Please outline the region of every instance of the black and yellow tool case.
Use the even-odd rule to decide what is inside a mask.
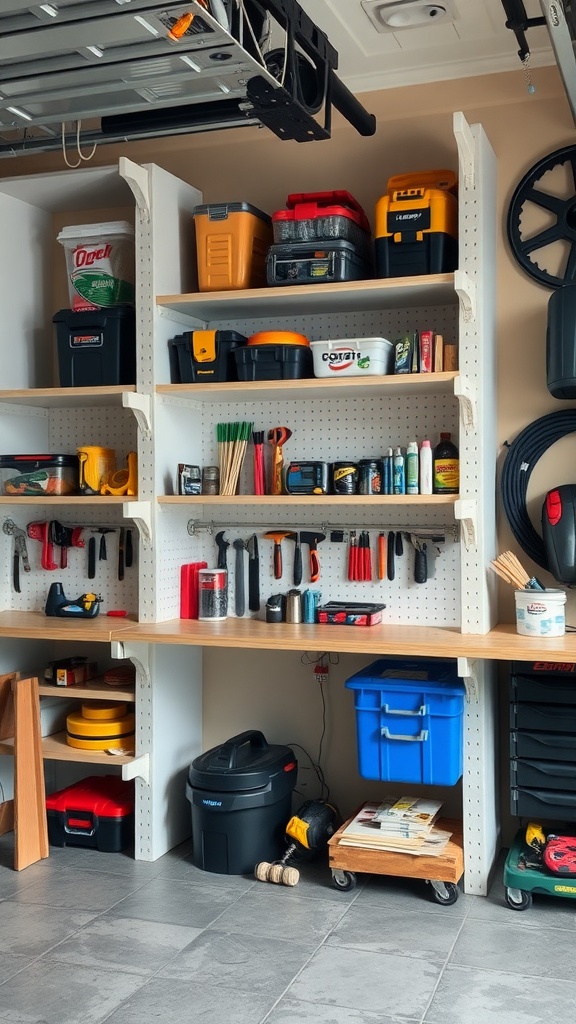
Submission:
[[[169,351],[171,383],[204,383],[234,381],[238,380],[234,355],[235,348],[246,345],[247,338],[240,333],[230,330],[197,330],[183,333],[169,340]]]
[[[458,209],[456,193],[457,183],[456,175],[451,171],[429,171],[395,176],[389,179],[386,194],[379,199],[376,205],[375,253],[377,277],[394,277],[451,272],[458,267]]]
[[[72,785],[48,795],[46,801],[49,843],[55,846],[73,845],[97,849],[104,852],[115,852],[129,847],[134,841],[134,783],[122,780],[119,776],[105,775],[88,777]]]

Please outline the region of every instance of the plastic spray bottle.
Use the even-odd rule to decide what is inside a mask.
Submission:
[[[419,471],[418,447],[416,441],[410,441],[407,447],[406,460],[406,495],[415,495],[419,493],[418,485]]]

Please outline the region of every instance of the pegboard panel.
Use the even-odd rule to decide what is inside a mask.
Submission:
[[[137,450],[137,430],[135,417],[131,411],[118,406],[111,406],[104,408],[93,407],[56,410],[51,412],[49,423],[49,444],[52,452],[74,454],[78,448],[87,445],[115,448],[117,469],[126,468],[126,458],[129,451]]]
[[[108,506],[97,507],[97,498],[93,501],[87,498],[87,507],[28,506],[20,511],[14,504],[2,516],[2,523],[10,518],[19,528],[25,530],[30,522],[43,522],[56,519],[68,527],[83,526],[82,538],[85,548],[68,548],[68,566],[49,571],[41,567],[41,542],[27,538],[26,542],[31,571],[25,574],[20,564],[21,594],[16,593],[13,586],[12,565],[14,542],[12,537],[0,532],[0,562],[5,583],[1,588],[3,608],[24,611],[43,610],[50,585],[54,582],[62,582],[67,598],[74,599],[86,592],[94,592],[101,596],[103,612],[113,609],[126,609],[129,614],[138,614],[138,556],[139,552],[138,531],[130,521],[122,521],[120,507]],[[133,565],[125,569],[124,580],[118,580],[118,547],[120,525],[132,531]],[[92,535],[96,540],[96,574],[94,579],[88,579],[88,541]],[[106,545],[106,560],[99,560],[100,540],[104,535]],[[54,561],[60,564],[60,548],[54,547]],[[103,535],[95,531],[100,527],[113,531]]]
[[[388,526],[384,523],[381,511],[348,508],[336,517],[333,506],[322,511],[331,515],[327,524],[309,505],[297,510],[260,509],[240,515],[242,509],[227,509],[229,526],[215,522],[210,532],[201,527],[193,536],[188,536],[187,523],[191,514],[181,509],[164,508],[166,532],[173,539],[163,563],[159,585],[164,618],[179,617],[180,564],[205,560],[209,567],[215,567],[217,560],[216,533],[223,528],[229,545],[227,556],[229,579],[228,615],[234,616],[235,575],[236,557],[232,542],[239,537],[246,542],[253,533],[258,534],[261,610],[259,617],[248,612],[248,554],[243,555],[247,617],[264,618],[267,597],[293,589],[294,540],[286,539],[282,542],[283,576],[277,581],[273,574],[273,541],[263,535],[268,531],[326,529],[326,539],[318,545],[321,573],[318,583],[310,584],[308,545],[302,545],[303,579],[300,590],[310,588],[321,592],[323,601],[344,600],[384,602],[387,606],[384,621],[390,624],[420,624],[458,627],[460,622],[459,549],[453,522],[441,523],[443,513],[434,517],[433,528],[445,531],[445,541],[440,543],[427,542],[429,579],[426,584],[414,583],[414,548],[404,533],[425,526],[423,510],[413,510],[404,523],[399,522],[399,509],[387,509]],[[342,529],[368,528],[370,534],[373,580],[366,582],[352,582],[347,579],[348,543],[330,542],[330,522]],[[395,577],[393,581],[377,579],[377,554],[378,532],[400,527],[403,537],[403,555],[395,557]],[[194,517],[202,510],[194,506]],[[212,506],[203,510],[213,512]]]
[[[296,331],[305,335],[311,341],[331,339],[363,337],[385,337],[392,342],[412,331],[429,329],[443,335],[446,343],[456,343],[458,336],[458,308],[454,305],[433,306],[408,308],[402,307],[394,309],[350,312],[343,312],[283,317],[272,316],[265,318],[211,322],[211,328],[236,330],[247,336],[260,330],[277,328]]]

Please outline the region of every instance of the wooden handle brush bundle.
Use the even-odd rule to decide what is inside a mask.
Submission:
[[[513,586],[517,589],[530,589],[543,590],[544,588],[536,578],[530,576],[517,557],[510,551],[506,551],[490,562],[490,568],[502,579]]]

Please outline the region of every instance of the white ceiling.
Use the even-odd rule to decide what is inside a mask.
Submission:
[[[432,19],[423,27],[404,28],[379,33],[363,9],[361,0],[299,0],[300,4],[316,24],[324,31],[339,54],[339,75],[354,93],[519,69],[518,45],[513,32],[505,27],[506,17],[501,0],[438,0],[438,4],[453,12],[454,21]],[[528,29],[527,36],[533,66],[555,63],[546,27]],[[523,0],[528,17],[542,16],[539,0]],[[415,0],[367,0],[377,4],[394,2],[400,7]],[[431,0],[426,0],[427,6],[434,6]]]

